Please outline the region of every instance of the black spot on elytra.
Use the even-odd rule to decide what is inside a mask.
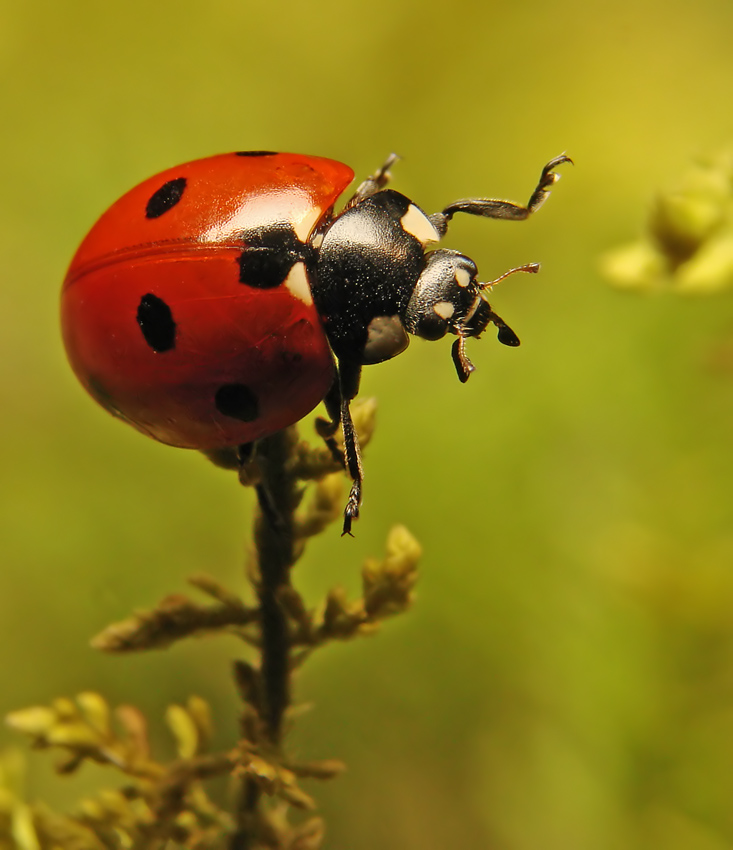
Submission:
[[[165,352],[175,347],[176,326],[170,307],[161,299],[149,292],[142,297],[138,306],[136,317],[146,343],[156,352]]]
[[[265,150],[260,150],[256,151],[239,151],[235,153],[236,156],[249,157],[257,157],[272,156],[277,155],[277,152]]]
[[[259,404],[257,396],[249,387],[243,384],[224,384],[215,393],[215,405],[218,411],[226,416],[246,422],[251,422],[257,419],[259,415]]]
[[[149,199],[146,206],[146,218],[151,219],[158,218],[175,206],[180,200],[186,187],[186,178],[182,177],[165,182]]]
[[[242,236],[247,246],[237,260],[240,268],[239,279],[241,283],[257,288],[267,289],[276,287],[284,282],[294,264],[303,261],[308,262],[313,259],[314,251],[312,247],[301,242],[291,227],[276,227]]]

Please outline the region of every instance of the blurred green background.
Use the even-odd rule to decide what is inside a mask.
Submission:
[[[106,415],[83,394],[66,365],[56,324],[59,286],[76,245],[103,209],[137,181],[176,163],[228,150],[283,148],[346,160],[362,178],[396,150],[395,186],[430,212],[459,197],[485,195],[526,201],[545,161],[566,149],[574,159],[544,210],[527,224],[456,219],[447,243],[474,257],[486,279],[523,262],[542,260],[541,276],[511,278],[495,292],[492,303],[524,340],[518,351],[502,347],[489,335],[468,350],[478,369],[466,387],[456,381],[447,343],[413,343],[406,355],[365,373],[363,392],[380,398],[379,430],[366,456],[366,501],[355,540],[340,539],[337,526],[312,544],[296,578],[314,600],[335,582],[355,591],[362,557],[381,552],[388,527],[403,521],[426,548],[416,607],[373,640],[340,645],[315,656],[298,679],[299,698],[316,706],[299,724],[293,743],[303,757],[341,757],[351,768],[342,779],[314,790],[329,824],[328,848],[546,850],[722,850],[733,846],[733,294],[691,298],[619,294],[597,272],[600,254],[639,233],[655,190],[674,181],[696,153],[722,149],[733,141],[733,7],[728,0],[521,3],[315,2],[246,3],[229,0],[107,3],[5,2],[1,6],[2,130],[0,335],[3,565],[0,574],[1,712],[91,688],[160,717],[166,705],[195,691],[213,702],[223,740],[232,740],[237,707],[228,669],[239,645],[200,641],[147,657],[105,658],[88,648],[88,639],[106,624],[185,586],[185,576],[204,569],[240,588],[253,497],[196,454],[155,444]],[[45,758],[32,757],[29,794],[64,808],[99,778],[55,779]]]

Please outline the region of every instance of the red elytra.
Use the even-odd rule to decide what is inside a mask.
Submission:
[[[299,244],[307,244],[353,177],[353,170],[342,163],[321,157],[265,152],[213,156],[164,171],[133,188],[103,214],[78,249],[67,274],[62,291],[62,330],[69,360],[83,386],[103,407],[163,443],[205,450],[248,443],[298,421],[322,400],[334,380],[334,359],[311,296],[305,266],[295,254],[279,266],[273,250],[256,242],[259,233],[295,234]],[[285,286],[250,280],[252,270],[241,259],[249,249],[249,258],[263,257],[268,276],[273,262],[285,276]]]

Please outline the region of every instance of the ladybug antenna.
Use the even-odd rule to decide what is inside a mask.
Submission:
[[[501,317],[492,310],[488,302],[487,293],[492,290],[494,285],[511,275],[518,272],[537,273],[540,269],[540,263],[529,263],[509,270],[493,280],[485,283],[477,282],[479,294],[489,309],[487,320],[498,328],[497,338],[502,344],[512,347],[516,347],[520,345],[519,337],[504,321]],[[464,379],[463,374],[459,369],[459,379],[465,381],[473,368],[471,364],[471,368]],[[460,356],[457,348],[454,354],[454,361],[457,365],[456,358]],[[461,362],[470,363],[464,352]],[[463,344],[459,347],[463,349]]]
[[[530,263],[521,266],[512,268],[507,271],[495,279],[484,283],[477,282],[482,299],[486,300],[486,291],[491,291],[495,285],[511,275],[518,272],[533,273],[538,273],[540,270],[540,263]]]

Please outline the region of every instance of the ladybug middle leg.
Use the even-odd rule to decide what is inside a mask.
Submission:
[[[362,364],[342,359],[338,363],[337,375],[332,386],[324,400],[329,419],[318,418],[316,422],[316,430],[324,440],[334,456],[345,468],[352,480],[352,485],[344,512],[342,535],[351,534],[352,521],[358,518],[362,497],[363,468],[358,437],[350,412],[350,403],[358,391]],[[342,454],[333,437],[341,424],[344,440],[344,449]]]
[[[362,497],[363,470],[358,436],[351,417],[350,406],[351,400],[358,394],[361,372],[361,363],[341,358],[338,365],[339,383],[341,395],[341,421],[344,439],[344,452],[346,468],[352,480],[352,485],[344,512],[344,519],[342,535],[351,534],[352,521],[358,518]]]
[[[315,423],[317,433],[323,439],[333,458],[346,469],[346,464],[343,452],[336,441],[335,436],[341,423],[341,408],[342,398],[340,386],[340,378],[338,371],[327,394],[323,400],[329,419],[318,417]]]

